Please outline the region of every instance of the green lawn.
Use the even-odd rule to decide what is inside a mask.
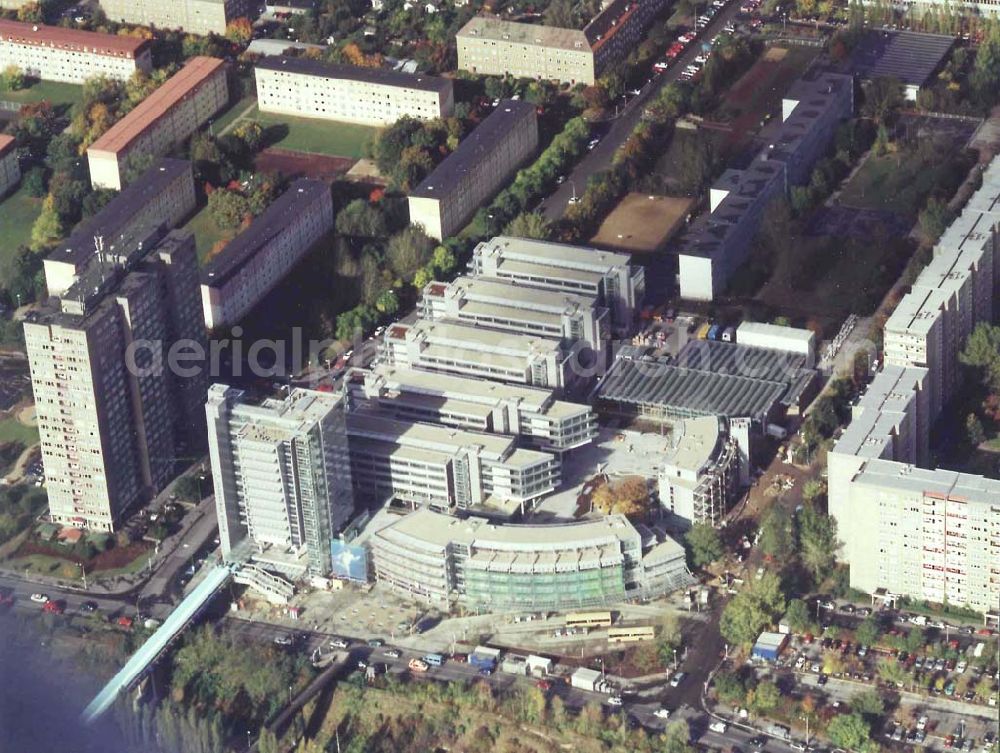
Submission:
[[[49,81],[36,81],[30,87],[16,91],[0,90],[0,100],[15,102],[23,104],[39,102],[46,99],[57,105],[61,104],[72,105],[78,103],[82,98],[82,86],[73,84]]]
[[[0,421],[0,442],[16,441],[28,446],[35,444],[39,441],[39,434],[36,427],[29,427],[22,424],[14,417],[10,417]]]
[[[888,210],[915,218],[926,198],[938,185],[946,166],[946,160],[937,159],[925,159],[914,153],[884,155],[880,157],[870,157],[845,186],[839,197],[839,203],[852,207]]]
[[[268,113],[260,113],[255,106],[247,115],[247,119],[258,121],[264,128],[266,132],[273,132],[277,138],[273,140],[269,138],[270,145],[296,151],[351,158],[360,158],[363,154],[365,145],[380,129],[368,126],[307,118],[299,118]]]
[[[217,241],[224,239],[230,239],[235,236],[235,231],[220,231],[205,206],[189,220],[184,229],[190,230],[195,234],[197,254],[200,262],[204,263],[209,253]]]
[[[30,241],[32,227],[41,210],[43,199],[31,198],[23,186],[0,202],[0,287],[6,282],[10,273],[10,267],[16,251],[20,245],[27,245]]]
[[[223,113],[215,118],[212,125],[212,129],[215,134],[220,135],[230,125],[239,118],[242,113],[250,106],[256,102],[256,98],[251,96],[240,99],[233,104]]]

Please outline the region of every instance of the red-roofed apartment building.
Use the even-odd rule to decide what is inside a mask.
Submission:
[[[116,80],[126,80],[138,70],[149,72],[151,68],[151,48],[148,40],[45,25],[0,20],[0,69],[16,64],[27,76],[44,80],[81,84],[88,78],[102,75]]]
[[[88,148],[87,153],[92,184],[97,187],[119,190],[158,157],[165,155],[170,149],[186,139],[228,103],[229,97],[226,64],[217,58],[199,56],[190,59],[184,67],[111,128]]]

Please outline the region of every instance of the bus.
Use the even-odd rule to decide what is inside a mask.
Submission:
[[[619,643],[629,643],[655,639],[655,627],[646,625],[646,626],[613,627],[608,629],[608,642],[612,644]]]
[[[603,611],[601,612],[594,612],[572,613],[566,616],[565,624],[567,628],[578,627],[610,627],[612,624],[612,615],[610,611]]]
[[[430,653],[422,656],[422,661],[429,665],[429,666],[438,667],[442,666],[445,661],[444,656],[434,653]]]

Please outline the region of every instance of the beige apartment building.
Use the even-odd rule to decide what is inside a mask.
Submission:
[[[119,190],[152,160],[165,154],[172,148],[192,135],[195,131],[228,103],[229,97],[226,65],[221,59],[198,56],[190,59],[183,68],[90,146],[87,153],[92,184],[97,187]]]
[[[204,320],[209,329],[234,324],[260,302],[263,297],[275,287],[315,243],[334,226],[334,214],[331,190],[327,184],[318,180],[299,179],[217,255],[213,257],[203,273],[201,289]]]
[[[450,116],[454,109],[453,86],[451,80],[439,77],[346,65],[333,64],[304,58],[269,57],[256,64],[256,81],[259,110],[266,112],[380,126],[389,125],[403,116],[428,119]]]
[[[190,33],[205,35],[211,33],[223,35],[228,24],[235,19],[254,15],[256,4],[248,0],[100,0],[100,5],[109,19],[114,21],[161,28],[181,29]]]
[[[176,471],[175,459],[205,443],[203,400],[207,381],[204,369],[180,378],[168,368],[157,368],[156,346],[164,362],[174,342],[206,344],[198,296],[198,264],[193,234],[170,230],[163,216],[149,217],[140,206],[148,195],[136,188],[148,181],[152,188],[164,188],[168,180],[156,166],[79,228],[66,244],[53,250],[52,256],[76,256],[75,275],[66,289],[50,290],[50,299],[24,322],[24,332],[39,428],[51,518],[54,522],[105,531],[115,531],[125,514],[165,487]],[[164,170],[192,183],[190,163],[164,159]],[[136,341],[154,346],[129,350]],[[135,216],[147,216],[144,222],[135,224]]]
[[[428,236],[439,240],[452,235],[463,227],[486,200],[493,196],[523,163],[536,152],[538,145],[538,130],[535,106],[522,101],[504,100],[408,197],[410,223],[422,225]]]
[[[81,84],[88,78],[102,76],[123,81],[128,79],[137,71],[149,72],[151,68],[151,43],[147,40],[45,25],[0,20],[0,70],[14,64],[30,77],[45,80]]]
[[[14,137],[4,134],[0,134],[0,197],[4,196],[19,183],[21,175]]]

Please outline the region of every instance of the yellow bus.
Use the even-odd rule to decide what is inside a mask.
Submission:
[[[703,323],[696,331],[695,337],[699,340],[703,340],[707,339],[711,327],[711,323]]]
[[[601,612],[595,612],[573,613],[567,615],[565,623],[567,627],[610,627],[612,624],[612,616],[610,611],[605,611]]]
[[[647,640],[653,640],[655,637],[655,628],[652,626],[630,626],[628,627],[613,627],[608,630],[608,642],[611,644],[637,642]]]

